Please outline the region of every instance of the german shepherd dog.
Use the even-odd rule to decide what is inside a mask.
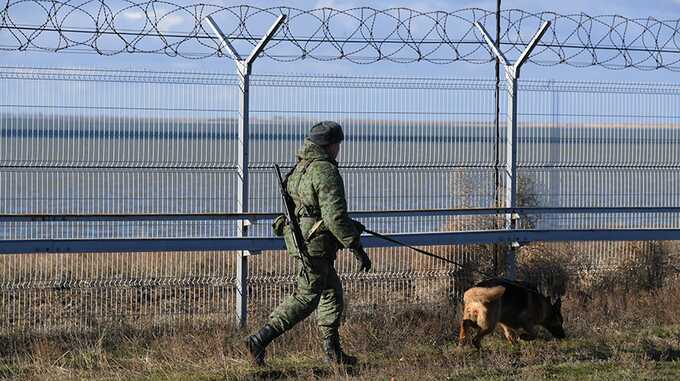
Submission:
[[[517,331],[521,328],[525,332],[518,337],[524,340],[532,340],[536,338],[536,326],[543,326],[556,338],[561,339],[565,337],[561,312],[561,299],[557,299],[556,303],[551,304],[549,299],[542,295],[535,286],[530,283],[491,278],[480,282],[464,293],[464,315],[460,326],[459,345],[464,346],[467,342],[473,328],[477,330],[476,334],[472,339],[472,344],[479,350],[482,338],[492,332],[499,323],[507,340],[512,344],[518,341]]]

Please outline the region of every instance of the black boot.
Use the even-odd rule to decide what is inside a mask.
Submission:
[[[269,343],[270,343],[281,334],[268,324],[266,324],[256,333],[246,338],[245,343],[248,350],[251,355],[254,362],[257,366],[265,365],[265,349]]]
[[[357,362],[357,358],[353,356],[348,355],[344,353],[340,345],[339,337],[337,334],[325,339],[323,343],[324,353],[324,359],[326,364],[330,365],[334,364],[343,365],[355,365]]]

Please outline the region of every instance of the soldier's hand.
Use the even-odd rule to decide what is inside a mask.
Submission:
[[[352,253],[357,260],[361,263],[360,271],[364,271],[368,272],[372,267],[372,263],[368,255],[364,250],[363,246],[360,245],[355,248],[351,249]]]

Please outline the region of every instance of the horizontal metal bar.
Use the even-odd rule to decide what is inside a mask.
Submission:
[[[512,232],[506,232],[509,239],[503,240],[506,242],[517,242],[524,243],[540,241],[544,242],[567,241],[645,241],[652,240],[667,241],[680,240],[680,229],[591,229],[589,230],[519,230]]]
[[[459,216],[482,215],[502,215],[516,213],[523,215],[548,214],[606,214],[610,213],[614,214],[633,213],[680,213],[680,207],[582,207],[578,208],[562,207],[528,207],[526,208],[470,208],[464,209],[398,210],[374,211],[366,211],[350,212],[350,216],[359,218],[366,217],[387,217],[408,216],[417,217],[440,216]]]
[[[170,239],[85,239],[63,240],[20,240],[0,241],[0,254],[19,253],[72,253],[117,252],[148,252],[193,251],[210,251],[225,250],[230,251],[251,250],[280,250],[284,248],[283,240],[278,238],[237,237],[239,238],[206,238],[190,239],[186,238]]]
[[[341,169],[349,170],[352,169],[377,170],[409,169],[415,171],[431,170],[435,169],[440,170],[469,168],[478,170],[485,169],[493,169],[494,165],[490,163],[446,164],[396,164],[382,165],[372,164],[350,163],[347,163],[337,166]],[[249,165],[249,169],[260,171],[267,170],[271,170],[271,164],[256,164]],[[292,168],[291,164],[284,166],[282,164],[281,168]],[[680,167],[680,165],[674,166],[672,168]],[[657,165],[651,168],[659,168]]]
[[[225,165],[217,166],[215,162],[208,165],[175,163],[164,165],[157,165],[145,164],[138,161],[120,161],[107,164],[103,161],[82,161],[86,164],[76,165],[67,161],[61,162],[55,161],[50,164],[45,164],[30,160],[15,160],[0,164],[0,169],[7,170],[25,170],[58,169],[66,170],[75,169],[122,170],[145,170],[184,171],[188,170],[209,171],[235,171],[238,167],[234,165],[229,166]],[[520,164],[517,168],[524,169],[597,169],[601,170],[610,169],[630,169],[639,170],[646,169],[659,170],[680,168],[680,164],[636,164],[632,165],[624,164],[568,164]],[[340,169],[375,169],[379,170],[396,169],[425,170],[430,169],[459,169],[468,168],[480,170],[485,169],[492,169],[496,167],[491,163],[472,163],[468,164],[397,164],[387,165],[353,164],[339,165]],[[249,169],[260,171],[272,169],[269,164],[255,164],[249,166]],[[292,166],[282,166],[282,168],[292,168]]]
[[[680,207],[577,207],[573,208],[569,207],[527,207],[523,208],[516,208],[515,212],[526,215],[533,214],[575,214],[592,213],[596,214],[621,213],[680,213]]]
[[[39,214],[30,215],[26,214],[0,215],[0,222],[14,221],[53,222],[80,221],[177,221],[232,220],[266,220],[275,218],[280,213],[209,213],[205,214],[113,214],[91,215],[63,214],[65,215]]]
[[[546,242],[567,241],[630,241],[653,240],[680,240],[680,229],[590,229],[586,230],[499,230],[452,232],[410,233],[389,235],[389,237],[412,246],[477,244],[496,243],[510,243],[515,242],[526,243],[540,241]],[[367,247],[388,247],[397,246],[396,244],[382,240],[376,237],[362,237],[362,244]]]
[[[127,164],[124,162],[115,162],[95,161],[95,164],[91,164],[93,161],[84,160],[85,164],[71,164],[67,161],[61,163],[57,161],[52,162],[52,164],[38,164],[32,161],[28,161],[21,163],[0,164],[0,169],[5,170],[40,170],[44,169],[65,170],[77,170],[88,169],[105,171],[132,170],[140,171],[147,170],[156,170],[170,172],[174,171],[183,172],[191,170],[207,172],[226,171],[234,171],[239,168],[235,165],[230,166],[224,165],[217,165],[217,163],[213,163],[203,166],[204,165],[187,164],[151,165],[142,163],[139,161],[132,161]]]
[[[513,213],[518,213],[522,215],[545,214],[584,214],[591,213],[595,214],[622,213],[680,213],[680,207],[582,207],[578,208],[560,207],[530,207],[528,208],[478,208],[456,209],[415,209],[372,211],[357,211],[349,213],[351,217],[358,218],[383,217],[415,217],[448,216],[497,215]],[[203,214],[103,214],[99,215],[81,214],[0,214],[0,222],[32,221],[37,222],[95,221],[169,221],[222,220],[272,220],[282,213],[205,213]]]
[[[37,240],[10,240],[0,241],[0,254],[43,253],[135,252],[213,251],[221,250],[230,251],[247,250],[253,252],[276,250],[282,250],[284,246],[283,240],[279,238],[237,237],[239,238],[212,238],[144,239]],[[412,246],[450,245],[519,242],[524,243],[539,241],[629,241],[656,240],[680,240],[680,229],[601,229],[599,230],[517,230],[513,231],[503,230],[454,232],[410,233],[387,235],[391,238]],[[373,236],[364,236],[361,241],[365,247],[393,247],[398,245]]]

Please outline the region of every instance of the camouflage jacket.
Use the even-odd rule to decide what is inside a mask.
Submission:
[[[305,138],[304,144],[297,154],[298,162],[292,174],[287,179],[287,189],[295,204],[296,214],[299,219],[302,232],[307,240],[307,245],[310,256],[323,256],[334,257],[338,249],[354,247],[359,244],[361,231],[357,229],[357,225],[348,215],[343,181],[340,175],[336,161],[328,155],[324,149]]]

